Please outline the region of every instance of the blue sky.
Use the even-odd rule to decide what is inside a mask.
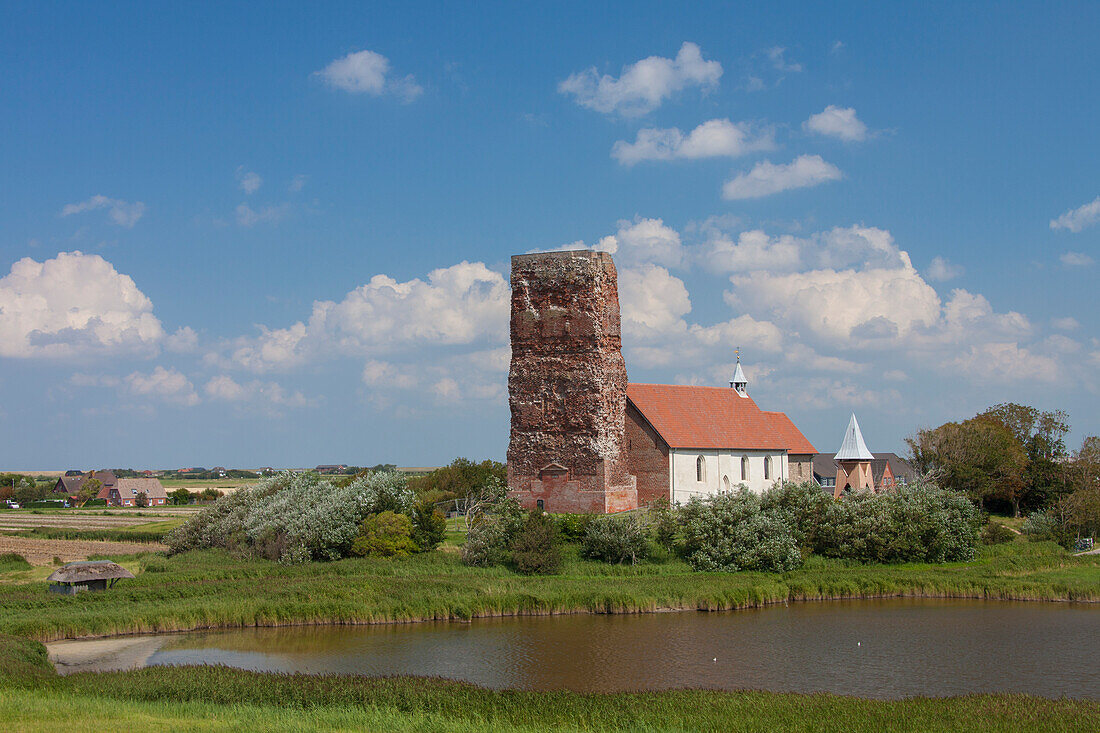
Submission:
[[[627,366],[632,380],[725,384],[736,346],[742,346],[751,393],[763,408],[785,410],[822,452],[834,451],[854,410],[872,450],[901,450],[906,434],[1007,400],[1069,411],[1071,449],[1100,429],[1100,349],[1095,260],[1100,257],[1100,98],[1094,84],[1100,61],[1100,8],[1095,4],[885,4],[733,6],[729,4],[433,4],[81,5],[5,3],[0,13],[0,458],[1,467],[374,464],[436,465],[457,455],[503,458],[507,442],[507,265],[510,254],[584,244],[612,251],[620,271]]]

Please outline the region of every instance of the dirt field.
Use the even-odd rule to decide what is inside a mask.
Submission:
[[[0,535],[0,553],[14,552],[23,556],[33,565],[45,565],[51,563],[55,556],[66,562],[86,559],[91,555],[132,554],[143,552],[154,552],[167,550],[166,546],[159,543],[146,543],[35,539]]]
[[[175,518],[186,518],[198,510],[194,508],[169,508],[129,513],[123,510],[107,515],[91,512],[70,511],[46,512],[39,514],[32,514],[28,512],[0,512],[0,530],[24,530],[39,527],[53,527],[69,529],[120,529]]]

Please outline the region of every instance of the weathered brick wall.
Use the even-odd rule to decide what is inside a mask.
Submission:
[[[812,465],[812,455],[802,454],[792,454],[788,456],[788,479],[795,482],[809,481],[813,480]]]
[[[635,507],[637,500],[634,478],[628,473],[623,449],[627,376],[621,350],[620,319],[616,270],[609,254],[587,251],[519,255],[512,258],[511,361],[509,380],[511,430],[508,454],[508,482],[510,494],[531,508],[541,498],[547,511],[618,511]]]
[[[668,446],[634,406],[628,400],[626,412],[626,425],[625,430],[627,459],[630,470],[637,480],[638,501],[640,505],[647,505],[658,499],[670,500],[670,467]]]

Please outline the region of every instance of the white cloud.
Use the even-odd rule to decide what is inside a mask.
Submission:
[[[756,164],[750,172],[740,174],[723,185],[723,197],[728,200],[759,198],[792,189],[815,186],[822,183],[840,179],[842,175],[840,170],[817,155],[802,155],[790,163],[777,165],[764,161]]]
[[[329,86],[352,93],[364,93],[376,96],[384,94],[393,94],[406,103],[413,101],[422,94],[423,90],[416,82],[412,74],[397,79],[390,75],[391,65],[386,57],[373,51],[365,50],[351,53],[333,61],[323,69],[315,73]]]
[[[246,194],[251,195],[261,187],[263,180],[257,173],[245,170],[243,166],[237,168],[236,174],[240,187]]]
[[[185,326],[179,328],[171,335],[166,338],[164,344],[168,350],[181,353],[186,353],[194,351],[197,347],[198,343],[198,334],[190,327]]]
[[[402,365],[372,359],[367,361],[362,372],[362,380],[365,385],[372,387],[394,387],[404,389],[414,388],[418,382],[417,378]]]
[[[288,191],[292,193],[300,192],[305,186],[308,179],[307,175],[299,174],[293,178],[288,186]]]
[[[235,213],[237,222],[240,226],[251,227],[259,223],[271,223],[279,221],[287,213],[288,207],[285,205],[263,207],[257,210],[252,209],[247,203],[241,203],[236,208]]]
[[[181,373],[173,368],[166,368],[158,366],[149,374],[143,374],[135,371],[123,379],[130,394],[138,396],[155,398],[166,402],[189,406],[193,406],[199,403],[199,398],[191,382]]]
[[[1062,264],[1068,267],[1083,267],[1091,265],[1095,262],[1092,257],[1084,253],[1068,251],[1059,256]]]
[[[854,108],[841,108],[834,105],[829,105],[821,112],[810,116],[802,125],[805,130],[826,136],[834,137],[849,142],[861,141],[865,139],[868,131],[866,125],[858,119]]]
[[[1014,382],[1019,383],[1026,379],[1044,382],[1057,382],[1060,372],[1057,361],[1052,358],[1032,352],[1016,343],[1010,343],[989,343],[972,346],[954,360],[953,367],[973,377],[996,382]]]
[[[19,357],[68,357],[84,353],[153,352],[165,336],[161,322],[153,315],[153,304],[137,287],[131,278],[116,271],[112,265],[101,257],[73,251],[41,263],[27,257],[14,263],[9,274],[0,279],[0,356]]]
[[[109,218],[114,224],[127,228],[132,228],[143,215],[145,210],[145,204],[141,202],[129,202],[118,199],[112,199],[102,195],[96,195],[82,202],[64,205],[61,213],[61,217],[102,209],[107,209]]]
[[[231,352],[227,360],[213,353],[207,357],[207,362],[225,367],[233,366],[257,372],[289,368],[334,354],[369,355],[430,346],[453,346],[507,340],[510,294],[506,278],[481,263],[462,262],[451,267],[433,270],[425,281],[418,279],[401,282],[386,275],[376,275],[366,284],[348,293],[341,302],[315,301],[309,320],[278,329],[260,326],[261,336],[239,339],[229,345]]]
[[[1078,329],[1080,325],[1076,319],[1072,317],[1063,317],[1061,318],[1053,318],[1051,321],[1051,325],[1056,329],[1066,331],[1070,331]]]
[[[714,119],[702,123],[685,136],[679,128],[644,128],[639,131],[633,144],[621,139],[613,145],[611,156],[622,164],[629,166],[647,160],[696,159],[715,157],[738,157],[751,152],[775,149],[774,135],[771,129],[756,130],[747,122],[734,123],[727,119]]]
[[[305,407],[315,404],[299,391],[289,392],[276,382],[255,380],[239,383],[228,375],[219,375],[210,379],[203,388],[209,398],[219,401],[235,403],[248,403],[263,407],[283,406],[288,407]]]
[[[933,259],[926,273],[927,277],[934,281],[944,282],[958,277],[962,275],[965,269],[960,266],[952,263],[940,256],[933,257]]]
[[[1064,229],[1074,233],[1077,233],[1088,227],[1100,222],[1100,195],[1095,200],[1079,207],[1066,212],[1057,218],[1050,221],[1049,225],[1052,230]]]
[[[618,113],[625,116],[634,116],[644,114],[655,109],[674,94],[688,87],[694,86],[707,90],[716,87],[722,74],[720,62],[704,60],[698,45],[685,41],[674,60],[654,55],[624,67],[619,78],[599,74],[595,67],[571,75],[558,85],[559,92],[573,96],[576,102],[582,106],[604,113]]]
[[[680,235],[677,231],[665,225],[662,219],[636,217],[634,220],[619,220],[616,234],[604,236],[591,246],[580,240],[549,249],[536,249],[531,252],[589,250],[606,252],[614,256],[618,267],[634,265],[641,263],[654,263],[670,267],[680,267],[685,257]]]
[[[632,268],[625,268],[619,272],[619,289],[623,335],[644,337],[648,335],[663,334],[686,330],[687,326],[682,317],[692,310],[688,292],[682,280],[671,275],[665,268],[650,264]]]
[[[889,232],[873,227],[852,226],[844,228],[840,227],[803,237],[788,235],[770,236],[761,230],[742,231],[735,240],[719,227],[705,227],[707,238],[696,250],[695,254],[711,272],[722,273],[756,271],[785,272],[803,269],[839,269],[855,265],[888,268],[909,266],[908,257],[897,248]]]
[[[786,72],[800,72],[804,69],[801,64],[796,62],[788,62],[785,57],[786,48],[777,46],[764,51],[775,69]]]

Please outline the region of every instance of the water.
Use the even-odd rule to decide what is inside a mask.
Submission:
[[[875,601],[805,603],[736,612],[531,617],[381,626],[334,626],[249,629],[61,642],[49,645],[52,659],[63,673],[154,665],[219,664],[259,671],[436,676],[462,680],[493,688],[593,691],[654,690],[689,687],[832,693],[872,698],[955,695],[984,692],[1019,692],[1051,697],[1100,698],[1100,606],[1085,604],[890,599]]]

